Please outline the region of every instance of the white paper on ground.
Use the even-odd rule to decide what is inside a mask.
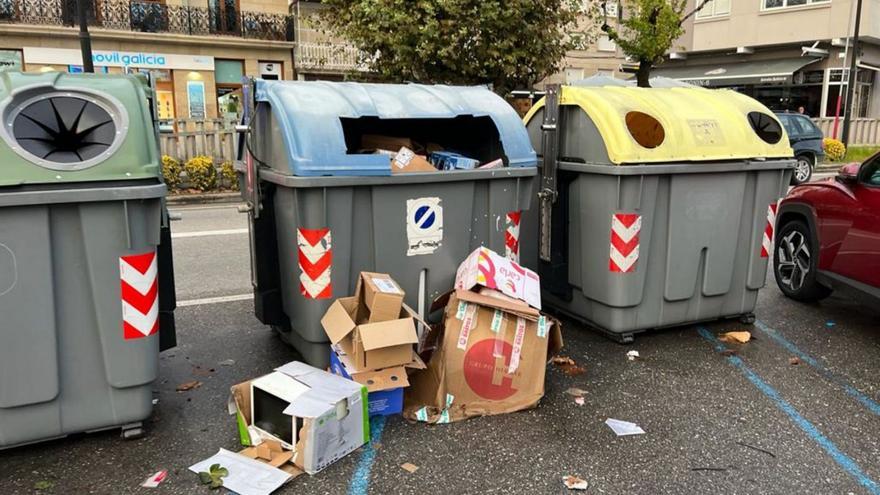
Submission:
[[[615,433],[618,436],[636,435],[646,433],[643,429],[634,423],[610,418],[607,418],[605,422]]]
[[[292,475],[269,465],[230,451],[221,448],[215,455],[190,467],[189,470],[197,474],[201,472],[208,472],[212,464],[218,464],[228,470],[229,475],[223,478],[223,487],[241,495],[268,495],[283,485]]]

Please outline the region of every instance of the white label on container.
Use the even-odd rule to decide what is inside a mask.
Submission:
[[[443,237],[443,210],[440,197],[427,197],[407,200],[406,215],[407,241],[407,256],[432,254],[441,246]]]
[[[378,290],[384,293],[395,294],[401,294],[400,290],[393,281],[385,278],[372,278],[372,283],[376,286]]]

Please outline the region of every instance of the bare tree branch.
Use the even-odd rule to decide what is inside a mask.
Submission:
[[[699,4],[689,13],[682,17],[679,23],[679,27],[688,19],[704,8],[711,0],[701,0]]]

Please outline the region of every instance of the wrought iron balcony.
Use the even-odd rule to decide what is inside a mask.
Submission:
[[[86,0],[89,23],[91,27],[140,32],[232,36],[253,39],[280,41],[293,41],[293,20],[289,15],[237,10],[234,0],[221,0],[212,7],[195,7],[180,5],[166,5],[155,1],[143,0]],[[75,24],[76,0],[0,0],[0,23],[71,26]]]

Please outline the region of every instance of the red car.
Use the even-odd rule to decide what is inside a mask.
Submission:
[[[856,163],[845,165],[836,177],[795,186],[779,204],[775,234],[773,267],[777,285],[786,296],[801,301],[815,301],[828,296],[835,287],[847,286],[880,300],[880,152],[860,164]]]

